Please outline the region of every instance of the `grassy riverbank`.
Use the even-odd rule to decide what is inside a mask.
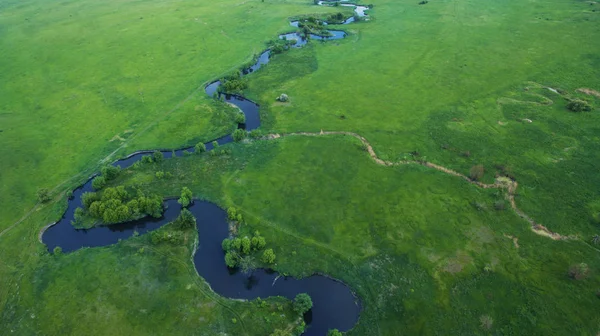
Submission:
[[[364,311],[354,334],[373,334],[373,329],[381,334],[432,334],[440,330],[454,334],[474,334],[487,332],[481,321],[490,317],[493,321],[490,332],[562,334],[575,330],[583,334],[596,332],[600,321],[596,313],[599,302],[595,292],[600,288],[600,275],[592,271],[584,281],[568,278],[569,266],[584,262],[593,270],[600,267],[596,251],[581,241],[558,242],[532,233],[527,222],[516,216],[510,208],[496,211],[496,203],[505,199],[499,190],[482,189],[456,177],[418,165],[387,167],[377,165],[354,138],[347,136],[331,136],[315,137],[291,136],[285,138],[230,146],[233,154],[215,157],[205,154],[165,161],[161,164],[147,164],[136,170],[126,170],[114,184],[135,185],[166,196],[176,196],[183,186],[190,187],[196,196],[213,201],[224,207],[233,206],[240,210],[247,222],[241,229],[250,232],[257,229],[273,244],[278,259],[276,268],[282,272],[299,275],[323,272],[343,280],[356,290],[364,304]],[[155,171],[174,172],[177,182],[155,179]]]

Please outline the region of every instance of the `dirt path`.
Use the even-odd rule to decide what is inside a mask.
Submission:
[[[537,234],[554,240],[577,239],[577,237],[569,236],[564,236],[551,231],[541,224],[536,222],[529,216],[517,207],[515,197],[518,183],[506,177],[500,177],[492,184],[488,184],[473,180],[465,175],[450,169],[427,161],[409,160],[403,160],[395,162],[387,161],[380,159],[375,152],[371,144],[363,137],[355,133],[338,131],[322,131],[318,133],[299,132],[284,134],[271,134],[266,137],[269,139],[275,139],[287,136],[308,136],[347,135],[356,138],[361,141],[369,155],[377,164],[385,166],[395,166],[411,164],[416,164],[431,168],[462,179],[469,183],[485,189],[495,188],[496,189],[504,189],[506,192],[505,196],[515,213],[529,223],[532,231]]]

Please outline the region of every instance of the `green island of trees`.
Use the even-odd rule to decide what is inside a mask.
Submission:
[[[163,203],[162,198],[158,195],[145,193],[140,189],[134,189],[129,191],[123,186],[108,187],[100,192],[85,192],[81,197],[83,207],[75,209],[75,218],[74,225],[80,227],[88,227],[97,223],[106,224],[112,224],[124,222],[147,216],[151,216],[157,218],[161,216],[163,211]]]

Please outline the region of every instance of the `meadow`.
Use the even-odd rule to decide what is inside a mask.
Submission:
[[[535,234],[528,223],[508,208],[498,210],[494,205],[505,200],[504,192],[493,189],[483,189],[454,176],[416,164],[389,167],[377,165],[354,137],[340,135],[315,137],[296,135],[277,139],[227,145],[232,154],[216,156],[205,154],[175,159],[127,170],[112,184],[134,186],[166,196],[177,196],[183,187],[190,187],[196,197],[214,202],[224,208],[235,207],[244,215],[241,235],[259,230],[272,245],[278,258],[274,268],[285,274],[304,276],[317,272],[329,274],[347,283],[359,295],[364,309],[358,324],[350,334],[362,335],[433,334],[566,334],[573,331],[579,334],[595,334],[599,324],[597,291],[600,287],[598,250],[579,240],[557,241]],[[569,266],[585,262],[592,271],[582,281],[568,277]],[[155,178],[156,171],[172,171],[175,177],[169,181]],[[488,316],[493,322],[489,328],[481,324]]]
[[[261,104],[261,133],[348,131],[365,137],[382,160],[426,160],[468,175],[475,164],[486,168],[482,181],[489,183],[502,174],[518,181],[516,201],[520,209],[540,223],[570,239],[556,241],[537,234],[510,207],[502,190],[481,188],[462,179],[416,164],[389,167],[376,164],[358,140],[349,136],[292,136],[228,144],[229,155],[192,155],[127,169],[108,185],[134,186],[165,197],[178,196],[182,187],[189,187],[197,198],[241,210],[244,220],[240,233],[260,231],[275,249],[277,272],[301,277],[320,272],[342,280],[360,296],[364,311],[351,335],[475,334],[596,335],[600,330],[600,260],[592,237],[599,235],[600,215],[598,126],[600,97],[584,93],[600,92],[600,4],[580,0],[538,2],[433,0],[423,5],[408,1],[375,0],[369,21],[338,27],[350,33],[344,40],[317,42],[275,56],[267,66],[248,77],[249,86],[242,94]],[[307,1],[179,2],[119,0],[115,2],[27,0],[2,2],[0,20],[0,156],[0,267],[0,325],[15,334],[233,334],[262,335],[297,324],[287,300],[269,297],[266,304],[231,300],[217,296],[195,272],[190,259],[196,232],[190,229],[184,244],[151,244],[147,234],[101,248],[84,249],[68,254],[49,254],[39,240],[40,228],[59,219],[66,206],[66,194],[107,162],[141,149],[186,147],[233,132],[236,109],[204,95],[203,85],[244,65],[280,33],[291,31],[288,18],[305,14],[336,13],[338,8],[318,7]],[[590,102],[593,111],[576,113],[567,110],[568,101],[575,98]],[[586,263],[590,271],[579,280],[569,276],[571,266]],[[51,202],[39,204],[34,196],[39,188],[51,189]],[[174,177],[158,180],[156,172],[170,172]],[[289,96],[289,103],[275,101],[282,92]]]

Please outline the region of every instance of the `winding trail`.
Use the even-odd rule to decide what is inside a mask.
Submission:
[[[512,208],[518,216],[526,220],[530,225],[533,232],[539,235],[555,240],[579,239],[575,236],[565,236],[551,231],[541,224],[536,222],[516,205],[515,197],[518,184],[517,182],[506,177],[498,177],[493,184],[488,184],[473,180],[465,175],[440,165],[422,160],[403,160],[395,162],[380,159],[367,139],[360,135],[352,132],[336,131],[323,131],[316,133],[302,132],[298,132],[283,134],[270,134],[265,137],[268,139],[275,139],[283,137],[296,136],[309,136],[314,137],[332,135],[344,135],[351,136],[361,141],[369,155],[378,165],[389,166],[395,166],[412,164],[416,164],[431,168],[453,176],[461,178],[469,183],[485,189],[504,189],[506,192],[505,196]]]

